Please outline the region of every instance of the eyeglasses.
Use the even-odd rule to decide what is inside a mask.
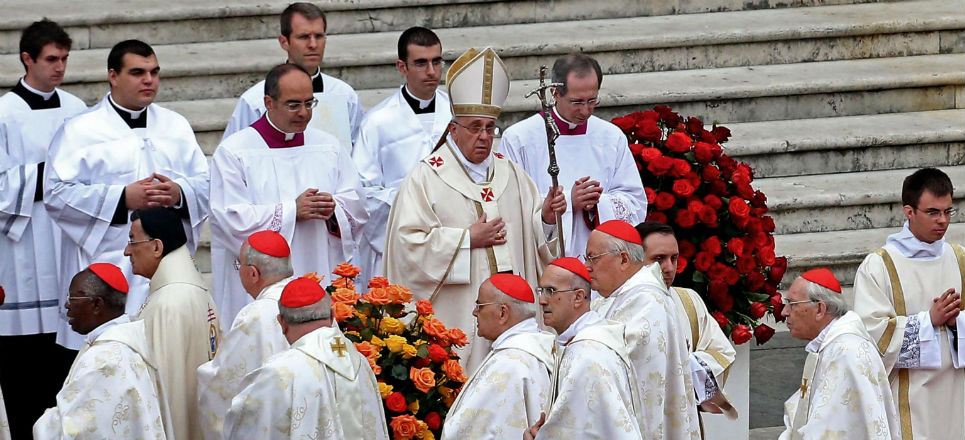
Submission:
[[[785,307],[789,307],[796,304],[807,303],[812,303],[819,302],[819,301],[808,299],[809,300],[791,301],[786,297],[781,299],[782,303]]]
[[[582,290],[581,288],[575,288],[562,290],[558,290],[552,287],[537,287],[536,290],[538,296],[542,297],[546,297],[548,298],[553,296],[554,294],[562,292],[572,292]]]
[[[595,266],[596,261],[604,256],[613,254],[621,252],[619,251],[610,251],[594,255],[587,254],[585,255],[579,255],[577,258],[584,262]]]
[[[950,218],[956,215],[958,211],[956,208],[949,208],[943,211],[938,209],[919,210],[917,207],[912,207],[917,211],[924,212],[929,218],[933,219],[937,219],[942,216],[946,216]]]
[[[595,107],[600,104],[600,98],[592,98],[587,100],[569,100],[569,104],[576,107],[580,107],[584,106]]]
[[[490,136],[498,136],[501,132],[500,128],[494,125],[490,126],[484,127],[480,125],[466,126],[454,121],[453,123],[465,129],[473,135],[479,135],[482,131],[486,131]]]
[[[441,70],[445,66],[445,62],[441,58],[430,60],[420,59],[416,60],[411,63],[412,69],[419,71],[426,71],[430,64],[436,71]],[[405,63],[408,65],[409,63]]]
[[[488,305],[501,304],[506,304],[502,302],[489,302],[487,303],[475,303],[474,311],[478,311],[481,307]]]
[[[154,239],[152,239],[148,238],[150,239],[140,240],[134,240],[132,239],[128,241],[128,246],[132,246],[138,244],[154,241]]]
[[[250,264],[243,264],[239,261],[241,260],[237,258],[233,261],[233,266],[236,271],[240,271],[240,268],[244,266],[254,266]]]
[[[95,298],[93,297],[81,296],[77,296],[73,297],[69,296],[67,298],[67,303],[69,304],[74,301],[83,300],[92,300]]]
[[[293,113],[297,112],[303,108],[303,107],[309,110],[314,109],[318,105],[319,101],[313,98],[304,102],[286,102],[281,105],[288,111]]]

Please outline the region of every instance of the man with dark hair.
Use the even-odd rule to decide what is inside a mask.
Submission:
[[[208,213],[208,166],[190,125],[183,116],[153,103],[159,84],[159,63],[150,46],[135,39],[116,44],[108,56],[110,91],[94,108],[66,122],[51,143],[44,179],[44,202],[49,213],[61,230],[60,274],[75,273],[91,261],[105,261],[120,266],[130,278],[131,266],[123,254],[130,210],[157,207],[174,207],[187,238],[188,248],[193,252],[200,239],[201,226]],[[133,279],[126,312],[133,314],[141,307],[148,292],[147,279]],[[74,349],[81,347],[82,338],[62,324],[58,332],[58,343]]]
[[[187,241],[179,214],[169,208],[155,207],[132,212],[129,239],[124,255],[129,257],[135,274],[150,280],[150,293],[134,319],[144,321],[148,341],[151,345],[159,374],[163,382],[175,438],[202,439],[197,393],[197,367],[215,357],[221,337],[221,330],[216,307],[185,243]]]
[[[452,117],[448,95],[438,87],[444,65],[441,42],[434,32],[422,27],[413,27],[404,31],[399,38],[397,68],[406,81],[396,92],[368,111],[363,121],[352,154],[365,188],[367,208],[370,218],[359,247],[358,264],[362,270],[358,278],[363,284],[372,277],[383,275],[382,262],[388,217],[399,186],[404,178],[420,160],[430,153]]]
[[[251,296],[241,294],[244,290],[233,264],[240,257],[239,250],[250,234],[262,229],[279,232],[291,246],[291,263],[296,273],[330,272],[341,262],[348,261],[355,252],[362,227],[368,218],[360,192],[359,176],[349,155],[332,135],[308,126],[317,100],[313,94],[310,76],[295,64],[280,64],[268,72],[263,99],[267,112],[253,124],[223,140],[215,152],[212,161],[211,207],[212,213],[212,263],[215,298],[226,324],[231,323],[239,310],[251,301]]]
[[[327,33],[327,20],[323,11],[317,6],[311,3],[300,2],[290,4],[280,15],[280,34],[278,38],[281,48],[288,53],[287,63],[295,64],[310,74],[313,93],[318,104],[325,111],[319,111],[311,121],[311,126],[335,136],[347,152],[351,152],[364,113],[357,94],[349,84],[321,72],[321,66],[325,49]],[[242,94],[225,130],[222,140],[258,121],[266,111],[264,99],[265,94],[263,83],[259,82]]]
[[[944,236],[957,210],[954,206],[952,181],[944,172],[934,168],[923,168],[905,178],[902,188],[903,209],[906,221],[900,231],[888,237],[884,246],[868,255],[858,268],[854,283],[853,309],[862,319],[882,356],[899,412],[903,438],[958,439],[965,430],[965,369],[965,335],[958,335],[958,329],[965,325],[965,314],[961,314],[963,284],[965,280],[965,250],[959,245],[946,242]]]
[[[551,115],[561,134],[556,142],[556,154],[560,172],[558,179],[569,200],[566,211],[562,217],[567,256],[578,256],[584,252],[590,231],[603,222],[614,219],[624,220],[632,224],[644,220],[646,213],[646,198],[637,168],[629,150],[627,138],[621,130],[610,122],[593,116],[593,112],[600,102],[599,90],[603,77],[598,61],[577,52],[558,59],[552,69],[552,81],[563,85],[552,91],[555,102]],[[551,178],[547,172],[549,159],[544,115],[540,112],[506,129],[500,144],[500,150],[510,159],[520,164],[543,191],[551,185]]]
[[[58,88],[63,79],[72,40],[58,24],[45,19],[34,23],[23,30],[20,42],[20,60],[27,72],[12,90],[0,97],[0,225],[0,285],[5,287],[6,297],[0,307],[0,374],[0,387],[8,400],[16,403],[8,406],[13,438],[29,437],[31,425],[47,407],[54,405],[54,398],[67,373],[76,352],[59,347],[55,342],[62,299],[56,253],[55,228],[43,205],[43,174],[48,146],[54,135],[66,119],[86,110],[86,105],[78,98]],[[25,377],[40,377],[42,381],[24,381]],[[35,363],[21,362],[28,355]]]

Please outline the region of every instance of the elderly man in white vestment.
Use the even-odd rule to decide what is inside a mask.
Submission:
[[[495,274],[480,287],[473,314],[477,321],[477,334],[492,342],[492,350],[463,387],[449,411],[442,432],[442,439],[484,440],[519,439],[527,429],[538,421],[541,413],[548,412],[553,388],[550,375],[555,368],[554,350],[555,335],[540,330],[535,316],[536,312],[533,290],[524,278],[511,274]]]
[[[46,153],[51,140],[64,121],[86,109],[86,105],[78,98],[59,88],[64,77],[72,39],[57,23],[44,19],[31,24],[23,30],[20,40],[20,60],[26,73],[9,92],[0,97],[0,285],[6,289],[6,302],[0,306],[0,386],[14,404],[9,407],[13,433],[18,437],[28,437],[33,423],[53,401],[76,353],[55,344],[62,302],[57,261],[59,232],[44,208],[42,187]],[[22,362],[28,355],[33,362]],[[23,380],[28,377],[42,380]]]
[[[110,93],[89,111],[67,121],[52,141],[46,163],[44,176],[44,202],[48,212],[62,232],[59,270],[61,274],[77,273],[93,261],[109,262],[122,268],[132,283],[127,303],[127,314],[136,314],[148,293],[147,279],[132,278],[130,263],[123,255],[129,229],[128,218],[131,210],[161,206],[176,209],[188,240],[188,249],[193,253],[200,239],[201,226],[208,214],[208,164],[197,142],[192,128],[184,117],[153,103],[159,86],[159,64],[152,48],[139,40],[127,40],[114,45],[108,56]],[[63,321],[58,333],[58,343],[77,350],[83,342],[83,338],[72,332]],[[68,280],[63,279],[61,285],[64,292]]]
[[[590,276],[583,264],[571,256],[553,261],[545,270],[539,280],[539,301],[545,324],[557,331],[555,383],[551,411],[527,431],[524,438],[549,439],[575,438],[616,440],[623,439],[641,440],[639,409],[643,404],[637,391],[635,374],[626,349],[623,324],[606,320],[590,309]]]
[[[286,284],[279,301],[279,320],[281,329],[291,348],[270,358],[266,363],[245,377],[239,394],[233,398],[225,421],[224,432],[227,439],[269,439],[364,440],[389,439],[377,381],[367,361],[333,323],[330,297],[316,281],[301,276]]]
[[[404,31],[398,40],[398,59],[395,65],[407,81],[395,93],[367,111],[351,154],[361,176],[370,218],[364,230],[356,263],[362,269],[356,283],[365,286],[370,278],[383,275],[382,258],[384,250],[389,213],[403,178],[431,151],[451,120],[451,113],[448,95],[438,88],[444,65],[441,42],[434,32],[422,27],[413,27]]]
[[[795,280],[783,298],[782,316],[787,317],[787,325],[792,337],[810,341],[805,348],[808,353],[803,372],[801,386],[786,402],[784,420],[786,430],[780,435],[780,440],[811,440],[841,438],[860,440],[896,440],[901,438],[897,412],[886,370],[878,353],[876,345],[856,313],[848,311],[846,301],[842,296],[840,284],[829,269],[821,268],[808,271]]]
[[[599,63],[587,55],[576,53],[557,59],[552,68],[552,81],[563,85],[554,89],[553,96],[556,102],[550,114],[560,133],[555,145],[557,161],[560,169],[559,180],[565,194],[569,194],[569,203],[562,218],[567,256],[583,255],[590,232],[601,223],[616,218],[634,224],[645,219],[647,210],[647,200],[637,167],[629,149],[626,135],[614,124],[592,115],[600,101],[599,90],[603,77]],[[549,160],[544,114],[540,112],[506,129],[498,148],[509,159],[521,165],[533,179],[543,194],[551,185],[551,178],[547,171]]]
[[[965,280],[965,252],[960,245],[946,242],[944,237],[952,217],[957,211],[953,203],[953,185],[948,176],[938,169],[926,168],[910,174],[902,184],[902,201],[906,222],[901,231],[889,236],[884,246],[866,256],[857,271],[854,286],[853,309],[862,319],[883,358],[897,404],[903,439],[961,439],[965,428],[965,337],[957,332],[965,323],[965,315],[960,313]]]
[[[283,237],[275,231],[260,231],[253,234],[242,244],[239,260],[236,266],[242,285],[254,301],[242,308],[224,337],[215,358],[198,368],[198,394],[202,428],[205,440],[221,440],[224,418],[230,406],[231,399],[240,391],[241,380],[249,373],[263,364],[268,358],[289,348],[278,321],[278,303],[282,290],[293,275],[290,259],[290,247]]]
[[[143,321],[164,387],[176,438],[202,439],[197,393],[197,369],[203,363],[213,359],[222,335],[216,307],[198,270],[185,244],[186,238],[176,213],[165,207],[134,211],[131,216],[130,242],[124,252],[130,259],[135,274],[150,279],[150,294],[134,320]]]
[[[385,256],[386,273],[390,282],[407,286],[421,299],[431,300],[437,316],[447,327],[468,328],[473,325],[473,301],[480,285],[494,273],[514,272],[534,284],[543,266],[558,253],[555,236],[556,213],[565,210],[566,200],[557,187],[542,200],[536,186],[521,167],[492,150],[493,136],[498,133],[495,121],[509,92],[509,77],[501,60],[490,47],[480,52],[470,49],[456,60],[447,73],[447,85],[454,117],[435,150],[418,164],[402,183],[389,217]],[[471,375],[489,351],[489,341],[470,335],[468,346],[460,351],[461,361]]]
[[[660,267],[664,283],[671,289],[679,325],[685,336],[688,350],[690,354],[690,364],[695,394],[701,410],[712,413],[722,413],[731,418],[736,418],[738,414],[722,391],[727,371],[735,359],[736,351],[716,321],[710,314],[701,296],[695,290],[679,287],[672,287],[677,273],[679,250],[673,228],[666,224],[647,220],[634,226],[640,234],[645,255],[644,265],[657,263]]]
[[[124,312],[128,284],[119,267],[106,263],[96,263],[73,276],[65,306],[70,324],[79,334],[86,335],[84,346],[72,366],[68,377],[57,397],[57,405],[47,410],[34,426],[33,438],[37,440],[83,439],[146,439],[161,440],[173,437],[165,424],[166,418],[162,389],[146,336],[144,323],[140,321],[132,322]]]
[[[326,132],[336,137],[346,152],[351,152],[352,143],[357,135],[364,112],[356,92],[351,86],[343,81],[323,73],[320,68],[325,51],[327,31],[327,19],[323,11],[315,4],[303,2],[289,4],[280,16],[280,32],[278,39],[281,48],[287,52],[287,62],[299,66],[311,75],[311,87],[320,109],[310,117],[312,127]],[[222,140],[227,140],[229,136],[248,127],[260,119],[268,109],[264,97],[265,82],[259,82],[242,94],[227,125]]]
[[[339,263],[347,261],[355,254],[362,227],[367,219],[359,177],[348,152],[339,147],[337,140],[327,133],[307,126],[317,100],[313,97],[310,76],[296,64],[281,64],[268,72],[262,94],[269,111],[252,124],[223,141],[214,154],[212,161],[211,199],[212,221],[212,266],[216,301],[227,326],[251,297],[243,293],[237,272],[233,268],[240,247],[250,234],[260,230],[278,231],[291,245],[291,264],[296,273],[330,273]]]
[[[639,395],[643,402],[640,416],[643,439],[696,439],[700,437],[699,423],[692,376],[692,369],[684,330],[681,326],[671,293],[662,278],[660,264],[645,265],[645,256],[639,232],[631,225],[621,220],[612,220],[602,224],[592,232],[586,248],[585,263],[590,274],[592,287],[599,292],[603,300],[597,302],[595,310],[606,318],[625,324],[627,348],[635,370]]]

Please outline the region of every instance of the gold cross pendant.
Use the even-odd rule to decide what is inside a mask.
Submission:
[[[802,384],[800,388],[801,396],[799,396],[803,399],[808,388],[807,382],[807,378],[804,378]]]
[[[337,352],[338,357],[345,357],[344,352],[347,350],[347,346],[341,341],[341,337],[335,337],[335,343],[332,343],[331,346],[332,351]]]

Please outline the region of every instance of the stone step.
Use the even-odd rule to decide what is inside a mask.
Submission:
[[[115,0],[91,0],[75,3],[52,0],[12,0],[4,3],[5,13],[0,19],[0,53],[16,53],[21,29],[33,21],[45,16],[65,26],[75,41],[75,49],[106,48],[123,39],[140,38],[153,44],[168,44],[275,38],[278,33],[278,14],[291,2],[278,0],[227,0],[216,2],[197,2],[193,0],[170,0],[163,2],[144,0],[127,0],[124,8],[117,8]],[[597,0],[590,8],[581,0],[507,1],[479,0],[334,0],[318,4],[326,13],[330,34],[399,31],[415,24],[435,29],[474,26],[641,16],[652,16],[760,9],[866,3],[872,0],[765,0],[750,2],[739,0],[665,0],[630,2],[611,0]]]
[[[732,135],[725,148],[728,154],[752,166],[756,177],[776,177],[813,174],[844,173],[874,170],[965,164],[965,110],[956,109],[924,112],[916,112],[798,120],[771,121],[729,124]]]
[[[439,30],[447,59],[453,59],[470,46],[491,45],[499,50],[515,79],[535,78],[540,64],[551,64],[556,57],[578,48],[597,57],[608,73],[629,73],[902,56],[962,52],[965,39],[965,17],[954,12],[965,8],[965,0],[929,0],[918,2],[873,4],[650,17],[517,24]],[[169,101],[237,96],[262,78],[267,70],[284,59],[275,38],[257,40],[159,45],[155,47],[162,66],[164,86],[158,99]],[[332,35],[327,43],[324,71],[345,80],[358,90],[384,87],[401,81],[395,67],[397,32]],[[99,98],[106,88],[105,62],[108,48],[73,51],[65,87],[90,103]],[[11,87],[23,72],[16,54],[0,56],[0,87]]]

